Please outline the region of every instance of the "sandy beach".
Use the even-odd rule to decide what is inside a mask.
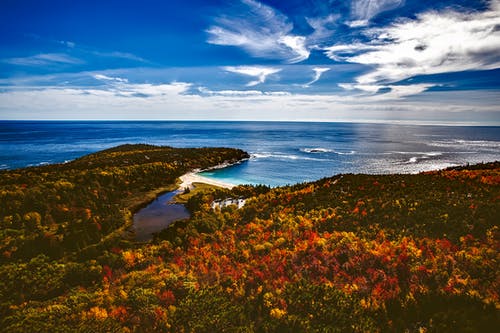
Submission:
[[[229,189],[230,189],[237,185],[215,180],[205,177],[201,176],[195,172],[189,172],[180,177],[180,179],[182,182],[179,187],[180,190],[183,190],[187,188],[191,189],[195,188],[194,187],[193,183],[203,183]]]

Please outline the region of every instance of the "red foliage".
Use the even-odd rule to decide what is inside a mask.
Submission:
[[[176,300],[176,298],[174,294],[171,290],[167,290],[162,292],[158,295],[158,297],[162,303],[166,306],[172,305],[175,304]]]
[[[112,269],[107,265],[104,265],[102,268],[103,279],[104,278],[106,278],[109,282],[112,279],[113,275]]]
[[[111,311],[110,316],[122,322],[124,322],[126,321],[128,317],[128,313],[127,309],[123,306],[119,306],[117,307]]]

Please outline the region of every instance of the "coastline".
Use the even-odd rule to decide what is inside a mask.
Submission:
[[[194,189],[194,183],[202,183],[227,189],[231,189],[238,185],[230,183],[209,178],[204,176],[199,175],[200,172],[212,170],[221,169],[242,163],[248,159],[243,159],[234,163],[224,163],[205,169],[196,169],[189,172],[179,177],[181,183],[178,188],[181,192],[187,188],[190,190]]]
[[[210,185],[224,188],[231,189],[237,185],[211,179],[200,175],[196,172],[189,172],[179,177],[181,183],[178,189],[182,191],[188,188],[191,190],[195,188],[194,183],[202,183]]]

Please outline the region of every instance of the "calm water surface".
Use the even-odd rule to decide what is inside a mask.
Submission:
[[[172,191],[159,196],[151,203],[146,207],[142,209],[133,216],[133,230],[135,234],[136,240],[142,242],[151,240],[154,233],[158,232],[166,228],[174,221],[189,218],[190,214],[183,204],[175,204],[171,202],[172,199],[179,191]]]

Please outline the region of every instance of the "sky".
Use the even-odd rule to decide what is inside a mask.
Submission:
[[[227,120],[375,122],[468,125],[500,125],[500,0],[453,1],[409,0],[226,0],[140,0],[135,1],[95,0],[0,0],[0,120]]]

